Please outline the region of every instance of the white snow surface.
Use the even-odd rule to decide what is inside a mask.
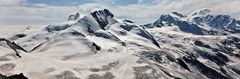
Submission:
[[[230,59],[224,66],[220,66],[213,61],[211,61],[203,56],[201,56],[193,49],[203,50],[207,52],[211,55],[215,55],[215,52],[210,49],[194,45],[194,41],[200,40],[214,48],[219,47],[215,44],[220,41],[226,39],[231,36],[239,37],[239,34],[234,34],[226,36],[222,35],[195,35],[179,31],[173,27],[168,27],[145,29],[134,23],[128,23],[114,17],[112,18],[108,17],[108,25],[106,25],[105,30],[101,29],[97,21],[91,15],[87,15],[74,21],[70,21],[60,25],[53,25],[43,28],[17,29],[13,29],[17,31],[12,31],[12,29],[1,29],[1,37],[9,39],[24,48],[27,52],[19,51],[21,58],[15,56],[15,52],[3,41],[0,42],[0,73],[4,75],[10,75],[22,73],[30,79],[167,79],[180,78],[187,79],[211,78],[211,76],[202,73],[196,66],[192,66],[189,62],[185,62],[190,70],[190,71],[183,68],[179,63],[178,59],[188,55],[187,51],[194,54],[199,55],[197,60],[220,74],[224,76],[231,75],[230,77],[236,79],[240,77],[240,75],[232,69],[225,69],[230,66],[237,69],[239,64],[239,58],[231,56],[223,52],[220,52]],[[26,36],[15,39],[10,39],[18,34],[25,34]],[[160,47],[153,43],[153,38],[159,43]],[[221,73],[220,67],[227,71],[226,73]],[[235,48],[235,53],[240,51]],[[100,49],[100,50],[95,46],[96,44]],[[172,61],[169,57],[173,57]],[[175,46],[180,45],[180,48]],[[89,30],[93,31],[92,34]]]

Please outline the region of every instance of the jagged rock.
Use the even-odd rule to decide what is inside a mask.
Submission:
[[[9,39],[14,40],[25,37],[27,35],[25,34],[17,34],[15,35]]]
[[[184,15],[177,12],[173,12],[171,13],[179,17],[186,17]]]
[[[21,56],[20,56],[18,51],[16,50],[21,50],[25,52],[27,52],[27,50],[26,50],[20,46],[15,43],[14,41],[12,42],[4,38],[0,38],[0,41],[5,41],[8,46],[13,50],[14,50],[17,56],[21,58]]]
[[[101,49],[102,48],[94,43],[91,45],[96,48],[97,51],[100,51]]]
[[[68,21],[71,20],[77,20],[80,16],[80,14],[78,12],[74,15],[70,15],[68,19]]]
[[[185,62],[181,59],[176,59],[178,60],[178,64],[184,68],[189,71],[191,71]]]
[[[191,65],[195,68],[199,70],[200,70],[200,72],[209,78],[214,79],[228,79],[230,78],[226,76],[221,74],[221,73],[218,72],[213,69],[208,67],[204,64],[198,61],[196,58],[192,57],[183,57],[183,60]]]
[[[239,50],[240,48],[240,42],[236,42],[238,43],[235,43],[235,45]]]
[[[229,23],[231,19],[230,16],[224,15],[219,15],[215,17],[211,20],[212,21],[207,22],[210,26],[218,29],[223,29],[225,25],[226,27]]]
[[[159,27],[164,26],[164,25],[161,20],[159,20],[153,23],[153,25],[157,27]]]
[[[210,48],[212,47],[208,45],[203,43],[202,41],[198,40],[197,39],[194,43],[195,45],[207,48],[211,49]]]
[[[7,77],[8,76],[5,76],[1,74],[0,75],[0,79],[3,79]]]
[[[112,18],[113,17],[115,16],[108,10],[106,9],[102,10],[96,11],[92,13],[91,14],[98,23],[100,25],[101,29],[106,29],[104,28],[109,22],[108,21],[108,17]]]
[[[124,22],[133,23],[134,23],[134,22],[128,19],[124,19]]]
[[[9,76],[5,76],[1,74],[0,75],[0,79],[29,79],[26,77],[21,73],[19,74]]]
[[[180,22],[176,22],[178,23],[174,25],[178,25],[180,30],[186,32],[195,34],[199,35],[203,35],[205,30],[204,30],[199,27],[198,26],[198,25],[187,23],[189,22],[183,21],[178,21]]]
[[[50,25],[45,28],[46,31],[51,32],[64,30],[68,28],[69,27],[71,26],[67,24],[67,25],[56,26],[54,25]]]

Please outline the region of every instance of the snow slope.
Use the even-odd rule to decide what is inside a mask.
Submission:
[[[240,57],[240,41],[239,34],[235,34],[229,33],[229,35],[214,35],[194,34],[195,30],[190,29],[199,29],[193,26],[181,28],[179,28],[176,24],[171,27],[163,27],[172,20],[167,18],[179,19],[183,22],[189,20],[184,18],[184,16],[175,12],[167,16],[163,16],[161,20],[156,21],[155,24],[150,24],[152,28],[144,27],[129,20],[123,20],[115,18],[113,13],[112,13],[106,9],[90,13],[89,15],[83,16],[78,13],[70,15],[67,23],[58,25],[51,25],[39,30],[33,30],[31,29],[4,36],[7,40],[15,42],[17,44],[10,45],[5,41],[0,41],[0,74],[8,76],[21,73],[29,79],[161,79],[159,78],[166,79],[209,79],[236,79],[240,77],[239,59]],[[19,50],[15,53],[10,46],[14,47],[18,45],[28,51],[26,52]],[[156,24],[161,25],[158,23],[162,23],[161,27],[156,27]],[[16,56],[16,53],[19,53],[20,57]],[[202,28],[200,28],[201,32],[202,32]]]

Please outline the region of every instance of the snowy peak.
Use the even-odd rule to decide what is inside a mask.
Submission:
[[[77,12],[76,14],[72,15],[69,16],[68,21],[71,20],[77,20],[80,16],[81,15]]]
[[[87,29],[89,33],[91,29],[91,31],[97,31],[95,30],[101,29],[105,30],[105,27],[109,24],[113,22],[112,20],[114,20],[113,18],[114,16],[109,10],[105,9],[103,10],[95,11],[89,14],[90,15],[82,16],[80,18],[80,14],[77,12],[76,14],[70,15],[68,19],[68,23],[63,24],[59,25],[51,25],[47,26],[44,30],[49,32],[53,32],[60,31],[67,29],[70,27],[75,26],[81,26],[78,28],[81,28],[83,30]]]
[[[105,10],[101,10],[95,11],[91,13],[93,16],[97,16],[98,18],[102,17],[106,17],[111,16],[109,17],[114,17],[113,13],[112,13],[107,9],[103,9]]]
[[[214,35],[217,34],[225,34],[226,32],[233,33],[240,33],[240,25],[239,21],[233,18],[228,15],[212,15],[208,13],[212,12],[208,9],[200,9],[202,10],[197,10],[192,13],[191,15],[187,16],[187,17],[182,14],[175,12],[169,13],[171,14],[161,15],[161,16],[158,20],[151,24],[144,25],[146,26],[144,27],[149,27],[153,28],[154,27],[171,26],[178,26],[180,31],[196,34],[201,34],[199,35],[206,34]]]
[[[201,16],[209,14],[211,11],[210,9],[205,8],[203,9],[197,10],[192,13],[189,15],[190,17],[193,16]]]
[[[164,15],[161,15],[158,21],[163,21],[167,22],[172,23],[175,21],[179,20],[183,20],[185,17],[186,19],[185,15],[182,14],[177,12],[172,12],[172,13]]]
[[[199,25],[206,25],[214,29],[226,31],[232,33],[240,33],[239,28],[240,30],[240,28],[239,24],[237,20],[233,18],[228,15],[205,15],[207,16],[195,17],[191,20],[191,21]]]
[[[96,46],[92,47],[92,45],[88,46],[88,45],[85,47],[95,51],[95,47],[96,48],[107,46],[98,41],[100,41],[107,40],[116,42],[116,44],[123,45],[124,47],[124,43],[126,39],[126,37],[129,41],[131,39],[135,41],[135,39],[146,42],[147,44],[151,43],[156,45],[152,47],[160,47],[152,35],[150,34],[144,29],[138,25],[129,20],[122,20],[115,18],[114,17],[114,16],[109,10],[105,9],[103,10],[95,11],[88,15],[79,18],[79,13],[70,16],[70,20],[76,20],[74,21],[68,21],[72,23],[69,23],[57,25],[50,25],[44,28],[42,31],[36,32],[32,34],[27,34],[23,37],[21,38],[18,36],[13,38],[17,38],[12,40],[21,40],[25,42],[22,46],[26,46],[24,47],[29,51],[38,51],[43,50],[45,46],[43,45],[49,44],[49,45],[56,41],[61,42],[72,40],[78,41],[74,38],[82,39],[86,40],[86,43],[91,44],[91,43],[95,43],[95,44],[100,46]],[[27,43],[30,41],[34,41],[38,42],[37,43],[31,44]],[[23,40],[25,39],[30,40],[28,41],[27,41]],[[131,36],[134,35],[134,37]],[[98,39],[100,40],[95,40]]]
[[[199,27],[195,24],[187,21],[183,15],[179,13],[175,12],[173,12],[173,13],[165,15],[161,15],[161,17],[156,21],[152,24],[145,25],[145,27],[157,27],[170,26],[170,27],[174,26],[178,26],[179,30],[180,30],[184,32],[191,33],[199,35],[201,35],[205,34],[205,30]]]
[[[169,15],[180,17],[182,18],[185,17],[183,14],[177,12],[173,12]]]
[[[229,17],[231,16],[225,15],[218,15],[214,17],[208,21],[206,21],[207,23],[208,24],[213,27],[216,28],[221,29],[225,27],[227,27],[227,26],[231,21],[233,18]]]
[[[109,18],[113,18],[114,16],[109,10],[105,9],[103,10],[96,11],[91,13],[92,17],[94,17],[94,18],[99,24],[102,28],[103,30],[105,26],[108,25],[109,21]]]

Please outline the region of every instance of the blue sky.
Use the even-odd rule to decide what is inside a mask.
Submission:
[[[78,5],[86,3],[96,2],[93,0],[27,0],[27,3],[30,4],[45,4],[50,5],[63,6],[67,6]]]
[[[138,2],[138,0],[27,0],[27,3],[31,4],[35,4],[38,3],[51,5],[60,6],[71,6],[83,4],[88,3],[92,3],[105,2],[111,4],[122,5],[137,4]],[[147,0],[150,1],[152,0]]]
[[[211,14],[226,14],[236,18],[240,18],[240,6],[239,8],[240,0],[0,0],[0,26],[8,25],[9,26],[18,26],[39,25],[43,25],[45,26],[51,24],[57,24],[66,21],[67,17],[72,14],[78,12],[83,15],[86,15],[93,11],[106,8],[110,10],[118,18],[127,18],[138,23],[142,24],[146,23],[153,22],[159,18],[163,14],[167,14],[171,12],[179,12],[185,15],[191,14],[194,10],[198,10],[203,8],[207,8],[212,10]]]

